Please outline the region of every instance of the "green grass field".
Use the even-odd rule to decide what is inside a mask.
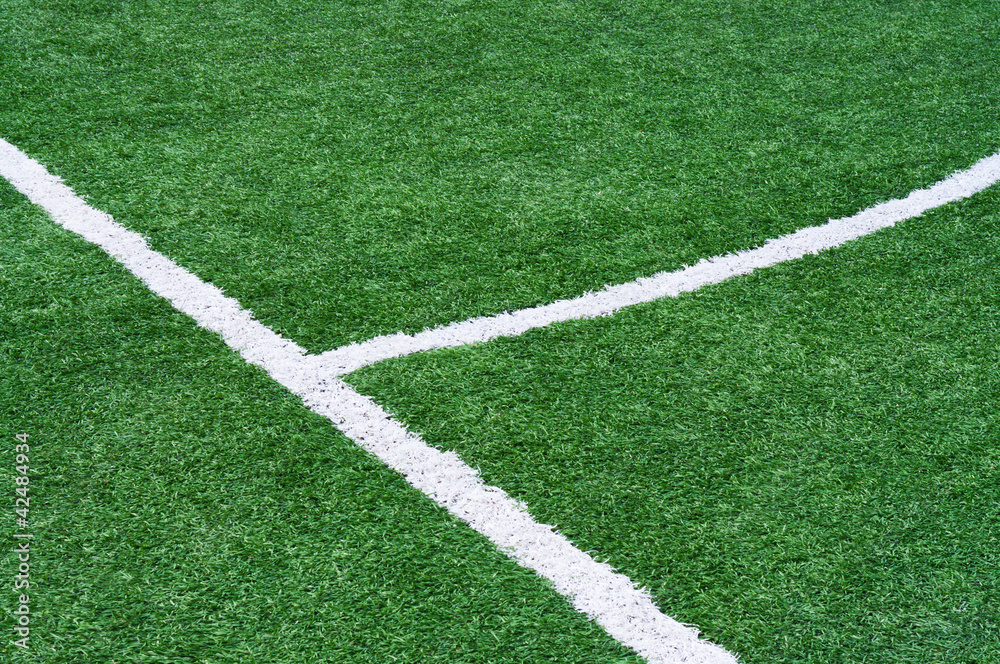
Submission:
[[[298,400],[146,289],[103,253],[59,229],[4,185],[1,287],[4,331],[0,352],[5,439],[5,533],[13,532],[14,433],[27,432],[32,451],[31,512],[34,635],[27,653],[12,645],[16,555],[0,556],[5,619],[4,662],[193,662],[560,661],[636,661],[531,573],[516,566],[481,537],[463,527],[300,404]]]
[[[663,3],[368,3],[354,5],[319,2],[3,2],[3,78],[8,100],[0,116],[7,139],[65,177],[93,204],[151,239],[154,246],[235,297],[268,325],[315,351],[374,336],[529,306],[692,262],[847,214],[925,186],[995,150],[1000,138],[995,110],[1000,100],[1000,73],[995,62],[998,11],[987,1],[944,9],[938,3]]]
[[[476,461],[488,481],[508,489],[545,522],[556,523],[579,547],[604,553],[615,567],[654,590],[655,597],[752,662],[989,662],[1000,647],[997,601],[1000,594],[1000,453],[996,404],[1000,396],[1000,294],[992,268],[1000,259],[1000,196],[993,194],[820,256],[788,264],[674,300],[636,307],[612,318],[563,324],[512,339],[382,363],[359,372],[352,381],[435,443]]]
[[[269,327],[316,353],[368,338],[548,303],[747,247],[923,188],[1000,149],[1000,6],[995,2],[580,2],[58,1],[0,0],[0,135],[46,166],[95,207],[148,238],[151,246],[225,291]],[[1000,653],[999,333],[1000,192],[994,188],[834,250],[600,319],[562,323],[515,338],[385,361],[347,378],[439,449],[451,449],[572,541],[650,590],[661,609],[752,664],[856,662],[985,663]],[[0,554],[3,661],[40,663],[642,662],[535,576],[424,496],[94,247],[59,227],[6,182],[0,181],[0,391],[4,542],[14,542],[15,433],[31,441],[32,646],[14,646],[16,554]]]

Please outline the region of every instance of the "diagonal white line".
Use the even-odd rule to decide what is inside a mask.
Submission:
[[[720,647],[697,639],[697,631],[661,614],[645,590],[637,589],[628,578],[593,560],[548,526],[535,521],[525,508],[500,489],[484,484],[478,474],[452,452],[439,452],[394,420],[381,407],[336,377],[384,359],[438,348],[468,344],[521,333],[559,321],[608,315],[624,307],[684,293],[741,274],[837,246],[944,204],[965,198],[1000,181],[1000,152],[930,187],[911,193],[908,197],[874,206],[855,215],[775,239],[756,249],[704,260],[695,266],[638,280],[541,307],[461,322],[414,335],[394,334],[313,356],[259,323],[234,300],[149,248],[145,239],[114,222],[109,215],[90,207],[43,167],[0,138],[0,173],[35,203],[47,210],[59,224],[100,246],[181,311],[193,317],[198,324],[221,335],[228,345],[305,401],[310,408],[330,419],[346,435],[404,476],[407,481],[488,538],[519,563],[546,578],[580,610],[602,625],[612,636],[654,662],[736,662],[735,658]]]
[[[256,320],[234,300],[150,248],[144,238],[114,222],[110,216],[89,206],[57,177],[9,143],[0,138],[0,174],[36,204],[48,211],[56,222],[104,249],[146,284],[202,326],[219,334],[231,348],[297,395],[314,411],[330,419],[339,430],[404,476],[408,482],[488,538],[513,559],[547,579],[582,612],[604,627],[613,637],[655,663],[735,664],[736,658],[719,646],[697,639],[697,631],[662,614],[645,591],[607,565],[594,560],[549,526],[535,521],[526,508],[498,488],[485,484],[476,472],[452,452],[442,452],[431,447],[391,417],[369,397],[360,394],[328,371],[322,357],[306,355],[298,345],[282,338]]]
[[[912,192],[907,197],[879,204],[851,216],[801,230],[769,241],[763,246],[733,254],[704,259],[697,264],[674,272],[665,272],[583,295],[574,299],[557,301],[547,305],[458,322],[410,335],[400,333],[378,337],[325,352],[320,357],[325,367],[333,374],[342,375],[384,360],[430,350],[482,342],[505,336],[514,336],[555,322],[609,315],[626,307],[688,292],[766,267],[838,246],[950,202],[961,200],[996,183],[1000,178],[1000,152],[928,188]]]

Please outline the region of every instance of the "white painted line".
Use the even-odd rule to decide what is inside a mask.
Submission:
[[[89,206],[58,178],[9,143],[0,138],[0,174],[36,204],[48,211],[56,222],[104,249],[157,293],[209,330],[216,332],[233,349],[304,400],[311,409],[330,419],[339,430],[405,477],[408,482],[489,539],[514,560],[547,579],[582,612],[603,626],[611,636],[656,664],[734,664],[737,658],[720,647],[698,639],[696,630],[661,614],[646,590],[636,588],[631,580],[582,552],[550,526],[536,522],[525,507],[498,488],[486,485],[475,471],[452,452],[440,452],[392,419],[380,406],[331,374],[319,356],[307,356],[297,344],[283,339],[257,321],[234,300],[150,248],[144,238],[114,222],[110,216]]]
[[[966,198],[1000,181],[1000,152],[926,189],[914,191],[905,198],[879,204],[848,217],[829,221],[824,225],[806,228],[772,240],[758,248],[702,260],[696,265],[613,286],[569,300],[560,300],[551,304],[493,316],[475,318],[409,335],[402,333],[377,337],[365,342],[351,344],[323,353],[319,358],[332,374],[342,375],[384,360],[430,350],[476,343],[506,336],[513,336],[560,321],[606,316],[626,307],[684,293],[765,267],[829,249],[922,214],[930,209]]]

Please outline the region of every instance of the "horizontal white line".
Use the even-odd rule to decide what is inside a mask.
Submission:
[[[390,417],[379,405],[330,374],[319,356],[306,356],[303,350],[256,321],[239,303],[150,248],[144,238],[114,222],[110,216],[89,206],[47,170],[9,143],[0,138],[0,174],[36,204],[48,211],[56,222],[102,248],[142,280],[153,291],[196,320],[199,325],[220,334],[228,345],[298,396],[313,410],[330,419],[342,432],[405,477],[408,482],[489,539],[514,560],[547,579],[581,611],[601,625],[613,637],[655,663],[734,664],[737,659],[719,646],[697,639],[697,631],[661,614],[646,591],[636,587],[631,580],[583,553],[550,526],[536,522],[524,506],[498,488],[485,484],[476,472],[452,452],[439,452]]]
[[[410,335],[401,332],[342,347],[320,354],[322,364],[333,374],[342,375],[384,360],[430,350],[476,343],[507,336],[513,336],[560,321],[606,316],[626,307],[688,292],[766,267],[838,246],[945,204],[966,198],[1000,181],[1000,152],[930,187],[912,192],[907,197],[879,204],[851,216],[801,230],[769,241],[761,247],[702,260],[696,265],[613,286],[569,300],[560,300],[547,305],[458,322]]]

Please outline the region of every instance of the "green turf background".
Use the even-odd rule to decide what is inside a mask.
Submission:
[[[154,246],[240,300],[271,327],[314,351],[368,338],[542,303],[687,264],[898,197],[967,166],[1000,147],[1000,69],[996,65],[1000,12],[995,2],[764,2],[724,1],[548,2],[520,1],[426,2],[30,0],[0,0],[0,134],[40,160],[96,205],[150,238]]]
[[[0,183],[0,530],[0,661],[36,664],[224,664],[438,662],[641,662],[575,610],[542,580],[508,560],[493,545],[452,518],[306,408],[300,401],[148,290],[98,249],[58,228],[5,183]],[[17,559],[13,532],[31,532],[29,650],[14,647]],[[15,527],[15,435],[28,433],[31,460],[29,528]]]
[[[511,339],[384,362],[352,374],[350,380],[435,445],[456,451],[493,483],[527,503],[538,520],[558,526],[576,544],[650,588],[666,613],[700,626],[710,639],[738,652],[751,664],[858,662],[980,663],[993,660],[1000,649],[1000,393],[1000,288],[995,267],[1000,261],[1000,191],[995,187],[970,199],[833,250],[672,299],[629,309],[609,318],[559,324]]]
[[[368,337],[543,303],[741,248],[926,186],[1000,148],[1000,8],[991,0],[968,2],[281,2],[0,0],[0,133],[58,174],[96,206],[149,237],[153,246],[236,297],[266,324],[316,352]],[[652,589],[666,610],[755,662],[986,662],[1000,650],[997,577],[997,193],[991,192],[853,246],[608,320],[564,325],[516,340],[375,366],[354,377],[442,447],[455,448],[535,512]],[[40,550],[37,661],[264,661],[615,661],[630,657],[557,597],[410,489],[100,255],[61,232],[5,185],[0,186],[0,401],[8,436],[26,429],[39,456],[32,513]]]

